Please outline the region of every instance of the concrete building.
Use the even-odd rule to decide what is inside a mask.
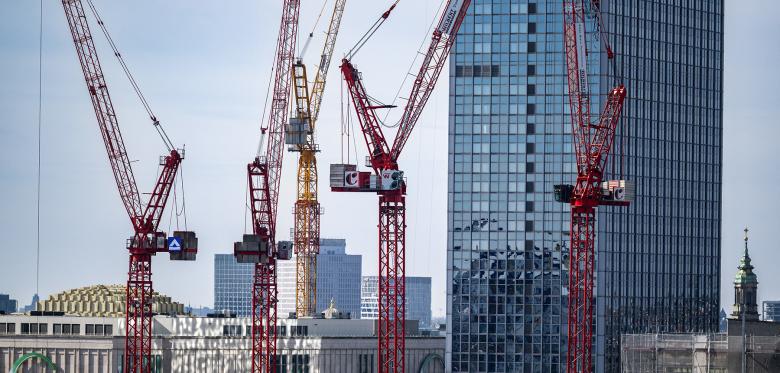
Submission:
[[[431,277],[422,277],[406,276],[406,319],[419,321],[421,328],[429,328],[432,326],[431,321],[432,314],[431,307]],[[361,288],[361,318],[366,319],[378,319],[378,276],[363,276]]]
[[[124,320],[120,318],[91,317],[4,315],[0,317],[0,371],[5,372],[26,353],[35,352],[47,357],[64,372],[97,373],[118,372],[124,347]],[[211,318],[155,316],[153,326],[153,344],[152,351],[156,372],[186,373],[233,372],[249,371],[251,322],[250,318]],[[376,323],[371,320],[327,319],[280,319],[278,347],[279,372],[310,373],[357,373],[376,372]],[[406,327],[407,364],[410,372],[443,373],[444,337],[423,336],[418,333],[417,322],[409,321]],[[32,371],[34,364],[40,364],[40,359],[32,359],[22,364],[22,371]]]
[[[48,300],[38,301],[37,311],[50,312],[62,312],[68,315],[100,317],[124,317],[126,308],[126,285],[97,285],[69,290],[49,296]],[[152,312],[160,314],[170,314],[183,315],[185,312],[183,303],[173,302],[170,297],[154,292],[152,298]]]
[[[10,298],[9,294],[0,294],[0,313],[4,313],[8,314],[16,312],[18,308],[16,300]]]
[[[320,254],[317,259],[317,310],[326,310],[332,298],[342,311],[350,314],[353,319],[360,318],[361,295],[360,290],[360,283],[362,271],[362,255],[346,254],[346,239],[320,239]],[[287,317],[289,313],[295,312],[296,276],[295,278],[296,265],[295,256],[292,260],[282,262],[277,266],[279,295],[278,314],[283,317]]]
[[[450,58],[448,241],[448,315],[447,367],[454,372],[563,372],[566,354],[569,206],[553,202],[552,185],[574,182],[575,170],[567,102],[561,1],[542,0],[473,0]],[[721,194],[723,45],[723,0],[680,2],[631,1],[601,1],[605,30],[616,54],[615,66],[602,55],[596,34],[592,36],[591,92],[601,94],[593,99],[593,107],[600,111],[603,94],[620,79],[629,89],[614,153],[624,155],[625,177],[636,184],[636,201],[628,208],[600,208],[598,219],[595,349],[595,372],[620,371],[620,335],[625,333],[668,332],[714,332],[718,331]]]

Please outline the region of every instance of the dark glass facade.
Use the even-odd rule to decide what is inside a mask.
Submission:
[[[553,201],[552,184],[573,183],[575,166],[572,151],[563,56],[561,1],[474,0],[452,53],[450,77],[448,241],[448,307],[447,366],[455,372],[565,372],[569,207]],[[636,183],[637,198],[630,208],[601,207],[598,218],[595,360],[597,372],[619,372],[619,337],[622,333],[718,331],[721,191],[723,2],[719,0],[641,0],[601,1],[607,30],[617,56],[615,66],[600,53],[590,54],[591,92],[604,93],[620,79],[629,91],[614,152],[626,154],[622,163],[626,178]],[[595,99],[593,111],[600,111],[600,99]],[[593,48],[598,53],[597,38],[592,34]]]

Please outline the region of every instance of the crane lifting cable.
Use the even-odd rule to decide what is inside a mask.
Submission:
[[[314,33],[325,10],[329,0],[325,0],[317,17],[315,21],[311,31],[310,31],[298,58],[299,60],[303,60],[306,52],[314,36]]]
[[[387,19],[392,11],[396,6],[400,0],[396,0],[389,8],[389,9],[382,14],[362,37],[358,41],[349,51],[346,55],[345,59],[351,60],[354,56],[366,43],[376,32]]]
[[[136,94],[150,118],[156,130],[165,144],[166,148],[170,151],[176,149],[151,108],[148,102],[142,92],[139,85],[130,71],[128,66],[118,49],[106,26],[92,0],[87,0],[87,3],[100,28],[113,52]]]

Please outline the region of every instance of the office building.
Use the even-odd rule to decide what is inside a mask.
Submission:
[[[0,313],[10,314],[11,313],[17,312],[17,302],[15,299],[11,299],[8,294],[0,294]]]
[[[327,309],[332,299],[340,310],[350,314],[352,318],[360,318],[360,279],[362,268],[362,256],[346,254],[346,241],[342,239],[321,239],[320,254],[317,261],[317,312]],[[217,312],[227,310],[240,316],[251,316],[251,296],[253,269],[253,264],[238,264],[232,254],[215,254],[215,262],[214,307]],[[295,256],[290,260],[277,262],[278,313],[279,317],[287,317],[295,311],[296,271]]]
[[[419,321],[420,328],[430,328],[432,315],[431,306],[431,277],[419,277],[407,276],[405,281],[406,297],[406,319]],[[378,319],[378,276],[363,276],[361,288],[361,318],[370,319]]]
[[[39,371],[42,360],[30,353],[39,353],[51,361],[61,372],[108,373],[121,372],[121,359],[125,345],[124,318],[98,317],[0,315],[0,371],[8,372],[17,360],[23,362],[19,371]],[[245,372],[250,370],[251,358],[251,321],[250,317],[232,318],[217,318],[154,316],[152,335],[153,372],[190,373]],[[277,326],[278,330],[277,351],[279,365],[278,372],[338,373],[355,373],[376,372],[376,322],[372,320],[326,319],[279,319]],[[411,372],[443,373],[444,336],[423,335],[418,331],[417,322],[409,321],[406,325],[406,362]],[[331,309],[328,314],[339,313]]]
[[[37,293],[33,295],[33,296],[30,304],[25,306],[21,307],[20,312],[25,313],[32,311],[35,311],[37,306],[38,306],[39,298],[39,297]]]
[[[362,272],[362,255],[346,254],[346,239],[332,239],[322,238],[320,242],[320,253],[317,259],[317,304],[316,309],[319,313],[327,308],[333,299],[340,310],[355,319],[360,318],[360,280]],[[295,312],[296,270],[295,257],[291,261],[281,262],[277,268],[278,273],[279,303],[278,313],[285,318],[290,312]]]
[[[219,313],[233,313],[239,316],[250,316],[252,313],[252,285],[254,264],[245,263],[238,263],[233,254],[215,254],[214,259],[214,309]]]
[[[474,0],[456,41],[450,61],[448,241],[448,308],[447,365],[452,372],[564,372],[566,356],[569,206],[553,202],[552,185],[574,183],[576,166],[573,154],[563,48],[562,2],[542,0]],[[615,144],[615,154],[623,154],[624,177],[636,183],[636,197],[630,208],[605,207],[598,210],[594,371],[612,373],[620,370],[620,335],[625,333],[712,332],[718,331],[722,136],[723,0],[680,2],[630,1],[601,1],[607,34],[616,54],[615,66],[600,53],[597,35],[586,37],[593,45],[590,92],[603,95],[620,80],[629,89]],[[595,97],[592,106],[600,109],[603,96]],[[590,17],[587,29],[597,30]]]

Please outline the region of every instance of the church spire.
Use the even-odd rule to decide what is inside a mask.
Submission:
[[[732,316],[740,320],[744,315],[747,320],[758,320],[757,303],[757,287],[758,283],[756,274],[753,271],[754,267],[751,262],[748,245],[749,239],[748,235],[749,229],[745,228],[745,234],[744,238],[745,246],[743,256],[740,261],[734,282],[735,290],[735,300],[734,309]]]

